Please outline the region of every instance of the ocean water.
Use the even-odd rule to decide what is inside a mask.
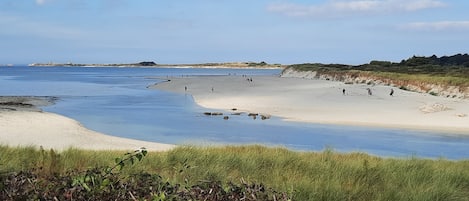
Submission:
[[[205,116],[203,112],[216,112],[216,110],[203,108],[195,104],[191,96],[186,94],[178,94],[156,90],[147,89],[148,86],[171,77],[194,76],[217,76],[224,75],[239,76],[278,75],[281,70],[271,69],[267,70],[249,69],[205,69],[183,68],[138,68],[30,67],[0,67],[0,96],[55,96],[60,98],[56,104],[43,108],[45,111],[57,113],[78,120],[87,128],[111,135],[142,140],[184,145],[185,144],[219,145],[230,144],[259,144],[286,147],[293,150],[318,151],[330,148],[340,152],[362,152],[387,157],[414,157],[460,159],[469,159],[469,136],[444,133],[437,133],[398,129],[389,129],[287,122],[277,117],[267,120],[253,120],[245,115],[231,116],[229,120],[225,120],[220,116]]]

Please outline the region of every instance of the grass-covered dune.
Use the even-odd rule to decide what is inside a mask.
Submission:
[[[288,66],[298,70],[305,71],[315,70],[324,71],[332,70],[336,71],[359,70],[363,71],[384,72],[403,74],[423,74],[433,76],[441,76],[460,77],[465,78],[469,77],[469,54],[456,54],[458,55],[438,57],[434,55],[430,57],[424,57],[414,56],[401,62],[379,61],[376,60],[372,61],[368,64],[356,65],[334,64],[323,64],[315,63],[295,64]]]
[[[420,159],[412,157],[401,159],[376,157],[361,153],[353,153],[343,154],[328,150],[320,152],[300,152],[292,151],[282,148],[268,148],[260,146],[228,146],[224,147],[181,147],[165,152],[150,152],[141,161],[134,164],[125,166],[119,174],[123,175],[122,180],[130,180],[137,175],[148,173],[160,176],[165,181],[183,186],[192,186],[202,181],[220,181],[223,185],[232,182],[237,184],[248,183],[262,184],[285,194],[292,200],[469,200],[469,161],[453,161],[442,159],[434,160]],[[31,148],[14,148],[0,145],[0,171],[2,175],[1,191],[6,188],[3,182],[5,175],[15,172],[34,170],[45,178],[51,175],[68,175],[70,171],[83,172],[98,167],[112,167],[117,162],[113,159],[121,157],[126,153],[115,151],[88,151],[72,149],[59,153]]]
[[[312,71],[317,72],[318,77],[323,76],[334,80],[350,82],[367,82],[372,81],[395,86],[414,91],[422,92],[451,97],[469,97],[469,54],[456,54],[458,55],[439,57],[434,55],[430,57],[420,57],[414,56],[406,60],[400,62],[378,61],[372,61],[368,64],[356,65],[332,64],[309,63],[289,65],[284,72],[290,69],[301,72],[304,71]]]

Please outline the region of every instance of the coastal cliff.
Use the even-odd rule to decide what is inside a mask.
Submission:
[[[367,71],[305,71],[297,70],[291,67],[284,70],[281,74],[281,77],[289,77],[309,79],[315,79],[337,81],[343,82],[347,84],[357,84],[380,85],[384,85],[391,86],[410,91],[422,93],[426,93],[437,96],[441,96],[453,98],[469,99],[469,86],[463,85],[440,84],[436,82],[429,82],[416,77],[416,79],[400,79],[394,75],[383,73],[375,73]]]

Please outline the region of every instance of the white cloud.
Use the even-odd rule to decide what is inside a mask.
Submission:
[[[267,10],[271,12],[279,13],[284,15],[296,17],[319,17],[323,18],[332,17],[341,17],[353,15],[376,13],[380,14],[382,13],[409,12],[433,8],[444,7],[446,4],[438,0],[348,0],[330,0],[322,4],[314,5],[303,5],[291,3],[277,3],[268,5]]]
[[[52,1],[53,0],[35,0],[35,3],[38,5],[43,5]]]
[[[41,5],[43,5],[45,2],[45,0],[35,0],[36,4]]]
[[[440,1],[434,0],[419,0],[415,1],[407,1],[406,4],[403,5],[402,8],[407,11],[414,11],[432,8],[444,7],[446,4]],[[402,1],[403,4],[406,1]]]
[[[418,22],[410,23],[400,26],[399,28],[406,30],[419,31],[469,31],[469,21],[440,21],[438,22]]]

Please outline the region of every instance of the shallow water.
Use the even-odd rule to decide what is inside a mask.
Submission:
[[[19,95],[56,96],[61,99],[54,105],[44,108],[44,110],[61,114],[76,119],[88,128],[112,135],[143,140],[175,144],[260,144],[286,147],[296,150],[323,150],[326,146],[342,152],[359,151],[381,156],[389,156],[408,157],[413,156],[434,158],[465,159],[469,158],[469,136],[398,129],[386,129],[348,126],[340,126],[287,122],[275,117],[269,120],[253,120],[246,115],[230,116],[230,120],[223,120],[221,116],[206,116],[202,113],[215,111],[197,106],[190,95],[179,94],[147,89],[146,86],[162,81],[155,77],[168,78],[172,76],[191,76],[246,75],[250,76],[279,74],[281,70],[229,69],[192,69],[170,68],[83,68],[61,67],[1,67],[0,72],[0,95]]]

